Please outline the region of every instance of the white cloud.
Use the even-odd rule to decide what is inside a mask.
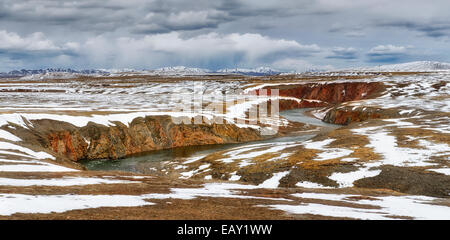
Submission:
[[[199,67],[249,67],[261,65],[267,66],[285,59],[302,59],[315,63],[347,66],[364,62],[359,60],[394,62],[409,60],[431,60],[448,61],[450,26],[448,15],[449,0],[433,0],[433,4],[417,0],[367,0],[363,1],[349,0],[286,0],[282,1],[270,0],[265,1],[253,0],[197,0],[193,2],[181,0],[59,0],[0,0],[0,31],[0,49],[2,59],[18,60],[23,64],[13,68],[25,68],[45,66],[51,67],[59,63],[68,63],[67,67],[126,67],[135,68],[174,65],[187,65]],[[342,45],[358,47],[357,53],[343,52],[331,47]],[[407,49],[406,44],[418,46],[413,50]],[[64,61],[55,59],[65,53]],[[0,65],[7,66],[5,60]],[[320,47],[312,43],[321,43]],[[386,43],[395,44],[377,46]]]
[[[236,66],[247,67],[255,67],[261,65],[269,65],[276,61],[287,58],[295,58],[313,55],[324,51],[316,44],[305,45],[293,40],[279,39],[252,33],[239,34],[241,33],[221,34],[213,32],[185,38],[179,32],[174,32],[133,37],[126,37],[112,38],[102,35],[90,38],[83,42],[70,41],[57,44],[46,38],[45,34],[38,32],[25,36],[21,36],[16,33],[2,30],[0,34],[0,50],[8,52],[25,54],[22,60],[26,63],[28,57],[33,62],[36,56],[41,56],[42,52],[51,54],[45,55],[48,65],[56,62],[76,65],[82,60],[82,66],[95,68],[104,67],[120,67],[151,68],[172,65],[182,65],[212,68],[232,67]]]
[[[332,54],[328,56],[327,57],[327,58],[344,59],[356,59],[357,57],[358,50],[352,47],[344,48],[346,47],[336,47],[332,49],[331,50]]]
[[[192,26],[203,25],[216,24],[217,22],[216,18],[225,17],[225,13],[215,10],[211,10],[209,11],[184,11],[177,13],[170,13],[167,19],[167,23],[172,26],[181,26],[179,27],[188,26]]]
[[[411,46],[397,46],[389,44],[390,45],[379,45],[370,49],[367,53],[368,58],[369,56],[369,61],[374,62],[393,62],[401,60],[403,58],[407,57],[409,54],[408,50],[414,48]]]
[[[60,48],[55,45],[51,40],[45,38],[44,34],[40,32],[36,32],[25,37],[21,37],[16,33],[12,32],[8,32],[4,30],[0,30],[0,49],[5,50],[16,50],[39,51],[60,50]]]
[[[4,71],[15,70],[23,68],[59,67],[72,67],[74,63],[73,58],[80,49],[80,44],[77,42],[70,42],[58,44],[49,39],[41,32],[37,32],[24,36],[22,36],[14,32],[9,32],[5,30],[0,30],[0,51],[1,55],[0,62],[0,71]]]
[[[387,45],[379,45],[370,49],[368,53],[371,54],[402,54],[406,53],[407,49],[412,48],[412,46],[406,46],[408,47],[402,46],[389,45],[391,44]]]
[[[80,48],[80,44],[77,42],[66,42],[68,43],[64,44],[64,47],[71,50],[78,51]]]
[[[303,45],[293,40],[277,39],[271,38],[257,34],[241,34],[237,33],[227,34],[209,33],[196,36],[189,38],[182,38],[180,34],[176,32],[162,34],[148,35],[138,38],[134,38],[126,37],[117,39],[112,41],[103,37],[97,37],[89,39],[83,46],[81,53],[88,56],[86,59],[96,60],[101,63],[107,59],[113,59],[114,67],[125,66],[154,67],[170,65],[190,65],[204,67],[211,67],[203,65],[213,65],[218,62],[227,64],[228,63],[233,66],[244,64],[249,67],[265,63],[269,63],[290,56],[300,56],[309,55],[321,51],[320,47],[314,44],[310,45]]]
[[[175,31],[180,30],[194,30],[206,28],[210,28],[217,27],[220,23],[228,20],[230,18],[226,12],[211,9],[209,10],[194,11],[192,10],[188,11],[172,12],[169,13],[165,12],[160,13],[150,12],[138,23],[134,29],[134,32],[139,33],[159,33]]]

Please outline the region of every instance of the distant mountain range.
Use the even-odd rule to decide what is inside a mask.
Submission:
[[[450,70],[450,63],[439,62],[433,61],[414,61],[416,62],[412,62],[397,64],[384,65],[371,67],[365,67],[353,69],[348,69],[350,70],[365,71],[388,72],[416,72],[414,71],[420,72],[433,71],[446,70]]]
[[[177,66],[173,67],[166,67],[148,71],[150,73],[152,73],[158,75],[203,75],[207,74],[214,73],[214,72],[208,69],[198,68],[191,68],[183,66]]]
[[[273,75],[282,73],[283,72],[266,67],[261,67],[253,69],[238,68],[230,69],[221,69],[216,71],[200,68],[191,68],[183,66],[176,66],[174,67],[165,67],[153,70],[116,69],[102,69],[80,70],[57,68],[30,70],[23,69],[21,70],[16,70],[8,72],[0,73],[0,77],[6,78],[9,77],[42,78],[61,77],[65,78],[72,77],[79,75],[110,76],[137,75],[163,75],[172,76],[195,75],[215,75],[230,74],[254,76],[258,76]]]
[[[107,73],[107,72],[100,70],[74,70],[69,68],[67,69],[58,68],[52,69],[54,68],[48,68],[50,69],[45,69],[29,70],[25,69],[19,70],[12,70],[14,71],[0,73],[0,77],[20,77],[29,75],[44,74],[59,73],[88,74],[103,74]]]
[[[101,69],[79,70],[56,68],[29,70],[16,70],[8,72],[0,73],[0,78],[15,78],[19,77],[31,79],[50,78],[67,78],[85,75],[96,76],[113,76],[136,75],[156,75],[177,76],[200,75],[231,75],[262,76],[284,74],[295,74],[295,72],[286,72],[280,71],[267,67],[260,67],[251,69],[243,68],[229,68],[213,71],[208,69],[198,68],[193,68],[182,66],[176,66],[174,67],[166,67],[153,70],[116,69]],[[341,71],[355,71],[392,72],[410,72],[419,71],[417,72],[431,71],[450,70],[450,63],[427,61],[416,61],[407,63],[355,68],[342,69]]]
[[[207,69],[201,68],[191,68],[183,66],[176,66],[174,67],[167,67],[161,68],[154,70],[150,70],[144,71],[148,74],[165,75],[209,75],[234,74],[239,75],[258,76],[273,75],[283,73],[280,71],[276,70],[266,67],[260,67],[252,69],[243,68],[223,69],[217,70],[215,71]]]
[[[258,76],[271,75],[276,75],[284,72],[276,70],[266,67],[258,67],[260,68],[249,69],[245,68],[223,69],[218,70],[217,73],[233,74],[248,75]]]

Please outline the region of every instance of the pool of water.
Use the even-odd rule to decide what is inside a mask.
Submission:
[[[151,166],[153,162],[156,168],[159,166],[160,162],[171,161],[177,161],[186,158],[194,156],[198,154],[206,154],[228,149],[240,144],[215,144],[213,145],[187,146],[168,149],[158,150],[143,153],[135,155],[122,159],[111,160],[107,159],[103,160],[98,160],[82,161],[81,163],[90,170],[119,170],[124,171],[139,172],[139,165],[144,163],[149,166]]]
[[[315,136],[314,134],[303,134],[301,135],[275,138],[255,142],[251,142],[231,144],[221,144],[194,146],[190,146],[161,150],[152,151],[128,157],[123,159],[111,160],[107,159],[103,160],[98,160],[82,161],[81,163],[90,170],[112,171],[116,170],[143,173],[148,173],[148,169],[154,168],[156,170],[161,168],[161,163],[166,162],[183,162],[185,159],[200,156],[204,156],[216,152],[230,149],[241,146],[249,145],[257,143],[269,143],[292,142],[298,142],[305,141]],[[305,115],[305,112],[313,109],[295,109],[281,112],[280,115],[291,121],[300,122],[312,125],[330,128],[331,129],[339,127],[336,125],[324,123],[318,119]]]
[[[314,108],[303,108],[301,109],[296,109],[288,110],[280,112],[280,115],[285,118],[293,122],[299,122],[312,125],[324,127],[336,128],[341,127],[338,125],[326,123],[316,118],[309,116],[305,113],[307,112],[316,109]]]
[[[117,170],[123,171],[145,173],[142,169],[145,164],[145,168],[151,168],[160,169],[161,162],[172,161],[178,161],[182,162],[184,159],[199,156],[204,156],[216,152],[231,149],[239,146],[243,146],[258,143],[276,143],[283,142],[304,141],[313,137],[315,135],[307,134],[309,135],[304,135],[284,137],[269,139],[261,141],[231,144],[216,144],[212,145],[190,146],[173,148],[171,149],[157,150],[144,153],[138,155],[130,156],[126,158],[113,160],[108,159],[81,161],[84,166],[90,170],[112,171]]]

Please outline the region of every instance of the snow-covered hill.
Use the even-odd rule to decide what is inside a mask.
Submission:
[[[84,70],[62,69],[61,68],[55,69],[50,68],[48,69],[26,70],[25,69],[12,71],[8,72],[0,73],[0,78],[16,78],[18,77],[30,80],[34,79],[69,78],[80,76],[118,76],[141,75],[152,75],[175,76],[204,75],[227,74],[232,74],[254,76],[276,75],[283,72],[266,67],[262,67],[251,69],[242,68],[224,69],[214,71],[202,68],[193,68],[182,66],[174,66],[172,67],[165,67],[152,70],[139,70],[124,68],[126,69],[106,69]]]
[[[0,73],[0,78],[13,77],[22,77],[28,79],[56,78],[67,78],[79,76],[84,75],[99,75],[108,74],[108,72],[101,70],[90,69],[84,70],[75,70],[68,68],[69,69],[55,68],[57,69],[51,68],[46,69],[42,69],[30,70],[25,69],[19,70],[15,70],[8,72]]]
[[[417,61],[413,62],[409,62],[407,63],[397,64],[384,65],[373,67],[366,67],[358,68],[355,70],[362,71],[366,71],[389,72],[424,72],[431,71],[450,70],[450,63],[439,62],[433,61]]]
[[[235,74],[246,75],[259,76],[270,75],[274,75],[282,73],[280,72],[282,71],[275,70],[268,67],[260,67],[251,69],[241,68],[234,68],[230,69],[230,68],[225,69],[221,69],[216,72],[218,73]]]
[[[24,79],[65,78],[71,78],[81,76],[118,76],[141,75],[183,76],[196,75],[237,74],[235,75],[258,76],[293,74],[302,74],[300,73],[279,71],[268,67],[260,67],[251,69],[245,68],[228,68],[215,71],[202,68],[193,68],[182,66],[175,66],[171,67],[165,67],[152,70],[117,69],[99,69],[77,70],[56,68],[29,70],[16,70],[8,72],[0,73],[0,78],[15,78],[19,77]],[[341,72],[351,72],[355,73],[366,72],[420,72],[443,71],[450,71],[450,63],[431,61],[418,61],[406,63],[385,65],[367,67],[351,68],[342,69],[334,72],[338,74]],[[329,72],[325,70],[307,71],[313,73],[319,74]]]
[[[193,75],[228,74],[233,74],[253,76],[258,76],[273,75],[281,73],[280,71],[276,70],[266,67],[260,67],[252,69],[242,68],[222,69],[214,71],[208,69],[200,68],[192,68],[181,66],[174,67],[167,67],[161,68],[154,70],[149,71],[150,74],[167,75]]]
[[[154,70],[149,71],[149,73],[157,74],[160,75],[203,75],[212,73],[210,70],[201,68],[191,68],[183,66],[176,66],[174,67],[165,67]]]

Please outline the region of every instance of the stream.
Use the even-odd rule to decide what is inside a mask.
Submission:
[[[234,148],[259,143],[300,142],[305,141],[315,136],[315,134],[304,134],[300,135],[274,138],[255,142],[250,142],[230,144],[217,144],[211,145],[189,146],[161,150],[157,150],[131,156],[126,158],[113,160],[109,159],[80,161],[88,170],[109,171],[123,171],[139,173],[148,173],[147,169],[160,169],[163,162],[183,162],[188,158],[194,158],[200,156],[205,156],[212,153],[225,150],[230,150]],[[331,130],[340,127],[337,125],[325,123],[318,119],[308,116],[305,112],[313,110],[311,108],[305,108],[301,109],[293,109],[280,112],[281,116],[293,122],[299,122],[316,126],[325,127]]]

